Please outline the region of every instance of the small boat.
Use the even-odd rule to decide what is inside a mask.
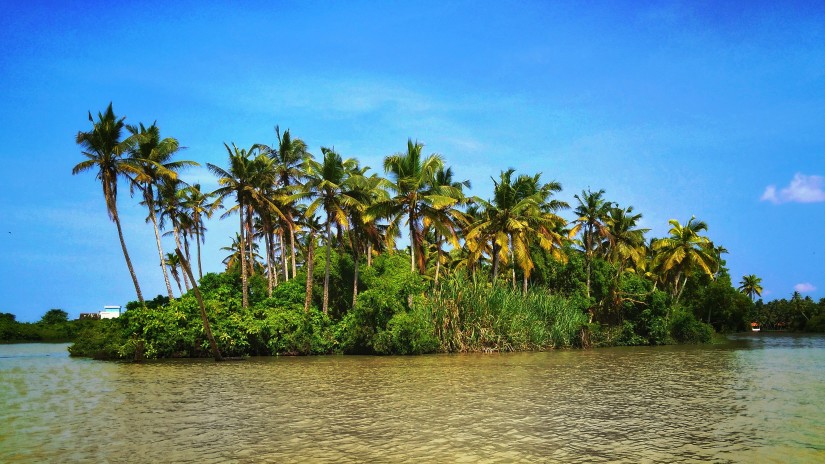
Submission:
[[[751,330],[754,332],[760,332],[761,329],[759,323],[755,322],[752,322],[751,325]]]

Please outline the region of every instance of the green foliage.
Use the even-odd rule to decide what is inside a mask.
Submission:
[[[384,354],[398,354],[402,355],[432,353],[439,349],[439,343],[434,333],[434,326],[423,311],[408,312],[403,311],[394,314],[387,324],[385,330],[381,330],[374,339],[374,348],[377,353]]]
[[[541,289],[531,289],[526,296],[504,285],[492,285],[476,280],[470,280],[462,274],[456,274],[444,280],[423,303],[435,325],[435,333],[441,344],[441,350],[449,352],[478,351],[510,351],[575,346],[581,344],[580,333],[587,320],[580,300],[553,295]]]
[[[60,309],[51,309],[41,318],[40,323],[50,325],[59,324],[64,324],[68,322],[68,313]]]
[[[672,315],[671,328],[671,334],[674,340],[680,343],[707,343],[711,341],[714,331],[710,325],[700,322],[691,312],[679,309]]]

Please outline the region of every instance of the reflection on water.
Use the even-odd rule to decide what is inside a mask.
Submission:
[[[724,346],[628,348],[493,355],[443,355],[416,357],[350,357],[264,358],[239,362],[173,361],[140,364],[112,363],[67,358],[64,345],[0,345],[0,462],[533,462],[636,462],[645,461],[822,462],[825,455],[825,338],[750,334],[736,337]]]

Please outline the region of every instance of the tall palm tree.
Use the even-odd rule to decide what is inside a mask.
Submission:
[[[137,175],[139,170],[123,157],[128,147],[120,138],[124,127],[124,118],[117,118],[114,113],[111,102],[104,113],[98,113],[97,123],[93,118],[90,111],[87,117],[94,127],[88,132],[77,132],[76,143],[82,147],[82,153],[87,159],[75,165],[72,171],[73,175],[90,170],[97,170],[97,178],[101,183],[104,197],[109,217],[116,225],[123,254],[132,279],[139,302],[143,305],[144,301],[137,278],[126,247],[117,208],[117,182],[119,176],[128,174]]]
[[[169,267],[169,271],[172,275],[179,289],[179,292],[182,296],[183,292],[181,285],[180,275],[179,271],[180,265],[180,259],[176,254],[172,253],[167,253],[164,260],[164,264]]]
[[[463,191],[464,188],[471,188],[470,180],[458,181],[453,180],[454,175],[451,167],[442,167],[436,171],[429,189],[430,192],[451,197],[456,200],[455,205],[447,205],[436,209],[437,217],[425,217],[424,222],[425,228],[432,227],[435,233],[435,242],[436,260],[434,282],[438,283],[441,266],[443,260],[442,243],[444,236],[441,231],[445,229],[449,232],[445,237],[453,244],[454,248],[458,248],[458,238],[457,231],[467,224],[467,218],[456,206],[466,204],[468,200]]]
[[[359,202],[347,194],[348,188],[346,184],[351,177],[351,171],[357,167],[357,161],[351,158],[345,160],[333,149],[322,147],[323,159],[320,163],[314,160],[308,160],[307,179],[304,192],[298,196],[314,199],[306,208],[305,217],[311,217],[321,207],[326,215],[325,224],[326,256],[323,301],[322,308],[324,314],[328,314],[329,292],[330,254],[332,243],[332,227],[333,223],[346,228],[349,223],[346,209],[353,207]]]
[[[172,157],[180,148],[177,140],[170,137],[161,139],[159,129],[155,122],[147,128],[142,123],[138,126],[125,126],[131,134],[129,152],[130,159],[141,172],[133,178],[133,184],[139,188],[143,196],[143,203],[149,210],[147,221],[152,221],[160,263],[169,297],[173,298],[172,290],[165,264],[165,260],[160,235],[157,218],[155,212],[157,201],[155,189],[158,185],[167,180],[173,181],[177,179],[177,171],[187,166],[198,166],[195,161],[172,161]]]
[[[642,214],[634,214],[634,208],[630,206],[624,209],[614,205],[609,211],[606,220],[610,240],[603,240],[602,247],[606,258],[616,266],[617,276],[627,269],[634,270],[643,270],[645,265],[646,252],[644,235],[649,229],[638,228],[638,222],[642,219]]]
[[[662,280],[670,284],[675,301],[678,302],[689,276],[695,272],[701,272],[713,278],[716,260],[713,251],[714,247],[712,242],[705,236],[700,235],[700,232],[707,231],[707,224],[692,217],[684,226],[674,219],[668,220],[671,225],[670,237],[654,240],[651,245],[652,250],[656,253],[654,264]]]
[[[376,202],[367,212],[368,217],[387,218],[390,224],[387,237],[395,237],[395,231],[400,229],[400,223],[405,217],[410,236],[411,271],[415,273],[417,261],[419,274],[425,272],[425,263],[422,247],[424,230],[423,219],[428,217],[436,227],[443,227],[438,219],[439,209],[456,204],[458,200],[431,189],[435,173],[444,166],[443,159],[440,155],[432,154],[422,159],[423,144],[408,139],[406,153],[399,153],[386,157],[384,161],[384,168],[390,177],[387,188],[396,195],[387,200]]]
[[[569,233],[570,239],[581,232],[582,237],[581,241],[584,253],[586,266],[586,294],[589,299],[591,292],[592,260],[604,242],[613,242],[607,223],[607,218],[613,204],[603,198],[605,191],[601,190],[594,192],[588,190],[582,192],[581,196],[575,194],[574,197],[579,203],[573,211],[579,217],[573,221],[574,226]]]
[[[275,148],[264,145],[258,145],[259,149],[270,156],[274,162],[277,188],[281,190],[281,197],[285,199],[299,190],[300,185],[306,174],[306,160],[312,158],[303,139],[292,137],[288,128],[282,135],[277,124],[275,130],[278,140],[278,144]],[[294,277],[297,271],[295,256],[296,252],[295,245],[295,219],[298,215],[295,203],[291,201],[284,201],[280,206],[284,216],[284,222],[289,232],[290,240],[290,249],[292,276]],[[289,280],[289,272],[285,277]]]
[[[563,238],[558,231],[565,221],[553,212],[566,206],[565,203],[549,199],[553,193],[561,190],[560,184],[552,182],[543,185],[539,184],[539,176],[521,176],[513,181],[512,174],[516,171],[512,168],[501,172],[499,181],[494,180],[494,196],[491,202],[476,198],[483,210],[480,220],[473,224],[465,239],[469,242],[475,242],[481,236],[492,242],[493,279],[497,279],[499,263],[507,263],[511,260],[523,270],[523,289],[526,293],[527,282],[534,266],[529,247],[535,239],[541,248],[551,252],[554,258],[564,261],[565,257],[562,251]]]
[[[191,217],[196,243],[196,248],[198,267],[198,278],[203,279],[201,259],[201,244],[205,242],[204,232],[206,231],[204,223],[204,218],[211,218],[214,213],[223,206],[219,201],[211,201],[214,197],[214,193],[210,192],[206,193],[202,192],[200,184],[196,183],[184,188],[183,195],[182,204]]]
[[[229,156],[229,169],[227,170],[207,162],[207,168],[218,177],[219,188],[213,192],[220,202],[233,195],[237,204],[229,208],[222,218],[227,217],[236,211],[239,213],[240,231],[237,237],[240,250],[244,250],[246,242],[245,234],[247,222],[245,216],[247,205],[251,202],[250,193],[252,189],[251,181],[253,169],[249,151],[236,147],[233,142],[231,149],[228,144],[224,144]],[[246,252],[240,251],[240,260],[242,287],[242,307],[246,308],[248,304],[248,284]]]
[[[754,301],[757,295],[761,297],[763,289],[761,285],[762,278],[758,277],[753,274],[749,275],[744,275],[740,283],[740,287],[738,288],[741,292],[746,294]]]

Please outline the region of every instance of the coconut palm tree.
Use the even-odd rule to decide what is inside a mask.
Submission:
[[[234,195],[236,201],[235,205],[228,209],[222,218],[227,217],[236,211],[239,213],[240,231],[237,237],[239,249],[243,250],[246,243],[245,235],[247,222],[245,217],[247,206],[251,202],[250,193],[252,189],[251,183],[253,172],[252,162],[250,158],[250,151],[239,148],[233,143],[231,149],[229,145],[224,144],[229,156],[229,169],[227,170],[207,162],[207,168],[218,177],[219,188],[213,192],[219,202]],[[242,251],[240,255],[240,260],[242,287],[242,307],[246,308],[248,304],[248,278],[247,274],[246,253]]]
[[[276,177],[276,185],[285,201],[279,205],[284,215],[284,222],[289,232],[290,240],[292,277],[296,275],[297,269],[295,257],[295,219],[297,215],[297,209],[294,201],[286,200],[289,196],[298,192],[302,181],[306,174],[306,160],[312,157],[308,151],[306,143],[300,138],[293,138],[288,128],[282,135],[277,124],[275,130],[278,140],[277,148],[264,145],[258,145],[259,150],[273,158]],[[285,273],[287,280],[289,279],[289,273]]]
[[[130,161],[141,171],[133,179],[133,185],[137,186],[143,195],[143,203],[149,210],[147,221],[151,221],[155,235],[159,255],[160,263],[169,297],[173,298],[171,285],[166,270],[165,261],[156,214],[157,199],[155,195],[156,187],[166,180],[177,181],[177,171],[187,166],[198,166],[195,161],[172,161],[172,157],[180,148],[178,141],[170,137],[161,139],[159,129],[155,122],[147,128],[142,123],[138,126],[125,126],[131,134],[129,152]]]
[[[118,177],[122,175],[137,175],[140,170],[123,157],[129,147],[120,139],[124,126],[124,118],[117,118],[114,113],[111,102],[104,113],[99,113],[96,122],[89,111],[88,118],[93,127],[89,132],[77,132],[76,143],[82,147],[82,155],[88,158],[73,167],[72,175],[91,170],[97,170],[96,178],[101,182],[104,197],[109,217],[116,225],[121,246],[128,269],[133,282],[138,300],[142,305],[144,301],[136,275],[127,250],[117,209],[117,185]]]
[[[347,208],[355,207],[358,202],[347,193],[348,189],[347,183],[351,177],[352,170],[357,167],[357,161],[351,158],[345,160],[333,149],[322,147],[323,159],[320,163],[314,160],[308,160],[307,179],[304,191],[297,196],[312,199],[305,212],[305,217],[311,217],[321,207],[326,214],[325,223],[326,256],[323,300],[322,309],[324,314],[328,314],[330,257],[332,242],[332,228],[333,222],[340,227],[349,227]]]
[[[592,260],[604,242],[613,243],[607,223],[607,218],[614,203],[606,201],[603,197],[605,190],[594,192],[588,190],[573,196],[579,203],[573,211],[579,217],[573,221],[574,226],[569,233],[569,237],[572,238],[581,232],[581,242],[585,257],[587,281],[586,286],[586,294],[589,299],[591,292]]]
[[[174,253],[167,253],[164,260],[164,264],[169,267],[169,271],[172,275],[179,289],[179,292],[182,296],[183,292],[181,285],[181,282],[179,270],[180,266],[180,260],[178,256]]]
[[[441,230],[445,230],[449,233],[445,236],[455,249],[459,246],[457,231],[468,224],[467,218],[456,206],[466,204],[469,199],[464,195],[463,188],[471,188],[470,180],[458,181],[453,180],[454,175],[451,167],[442,167],[435,172],[429,191],[433,193],[449,196],[456,200],[455,205],[447,205],[436,209],[437,216],[433,215],[424,218],[424,227],[433,229],[435,236],[435,249],[436,257],[434,283],[438,283],[441,266],[443,260],[442,243],[444,236]]]
[[[632,206],[625,208],[614,206],[609,210],[606,220],[610,240],[604,240],[601,247],[604,251],[605,258],[616,266],[617,276],[626,270],[643,270],[645,265],[646,252],[644,235],[650,230],[638,228],[638,221],[642,219],[642,214],[635,214]]]
[[[762,278],[758,277],[753,274],[749,275],[744,275],[738,289],[743,293],[744,293],[754,301],[757,295],[761,297],[763,289],[761,285]]]
[[[563,238],[558,231],[565,221],[553,212],[566,206],[564,202],[554,201],[549,198],[553,193],[561,190],[560,184],[553,182],[543,185],[539,184],[539,176],[521,176],[513,181],[512,174],[516,171],[512,168],[500,173],[500,179],[494,181],[494,193],[493,200],[488,202],[479,198],[474,199],[484,208],[480,219],[472,225],[466,237],[467,242],[476,242],[479,238],[492,242],[491,252],[493,265],[493,279],[497,278],[500,263],[507,263],[511,261],[522,269],[524,278],[523,289],[526,294],[527,282],[534,266],[530,250],[530,246],[534,239],[541,248],[551,252],[554,258],[564,261],[565,257],[562,251]]]
[[[388,237],[395,237],[395,231],[400,229],[401,220],[405,218],[410,236],[411,271],[415,271],[417,261],[419,273],[425,273],[425,262],[422,248],[424,229],[423,219],[427,218],[435,227],[444,228],[443,232],[448,233],[438,217],[443,215],[438,210],[456,204],[459,200],[431,189],[436,172],[444,166],[443,159],[440,155],[432,154],[422,159],[423,144],[408,139],[406,153],[399,153],[386,157],[384,161],[384,168],[390,177],[387,187],[395,195],[387,200],[375,202],[366,213],[369,218],[387,218],[389,222]]]
[[[211,218],[216,211],[222,207],[220,201],[211,201],[214,197],[214,193],[210,192],[206,193],[202,192],[200,184],[196,183],[184,188],[183,191],[182,205],[191,217],[196,243],[196,248],[198,267],[198,278],[203,279],[201,259],[201,244],[206,242],[204,234],[206,230],[204,223],[204,218]]]
[[[713,243],[705,236],[699,234],[707,229],[707,224],[693,217],[684,225],[674,219],[668,220],[671,225],[670,237],[654,240],[650,246],[655,253],[654,264],[663,281],[671,285],[672,295],[677,303],[683,291],[688,278],[695,272],[701,272],[713,278],[716,262]]]

